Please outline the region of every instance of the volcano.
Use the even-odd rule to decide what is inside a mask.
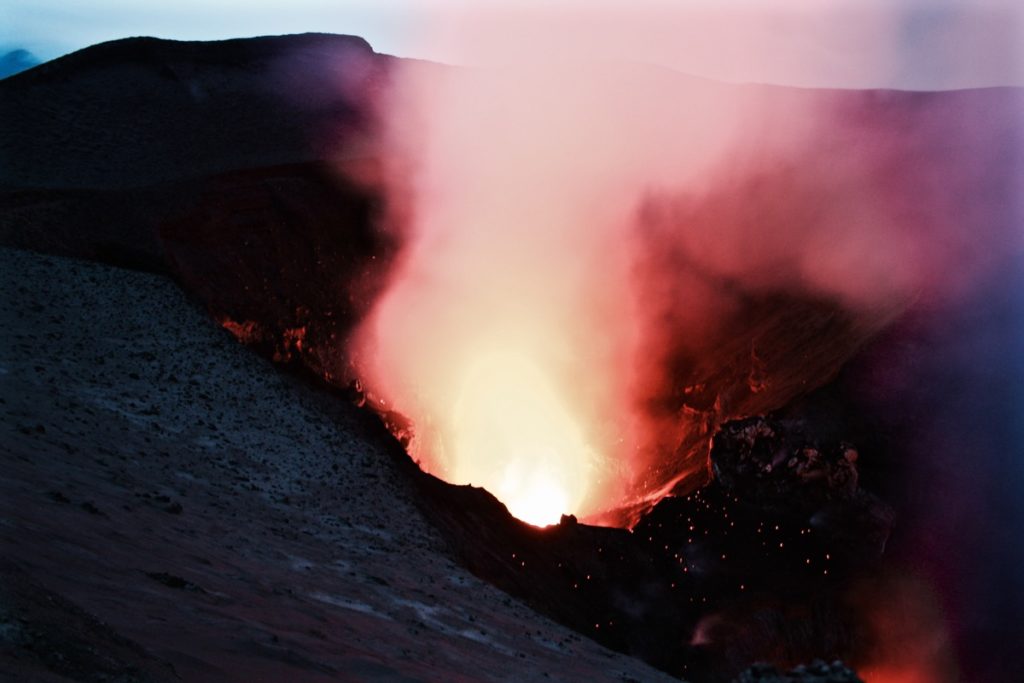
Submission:
[[[95,46],[0,80],[0,230],[5,276],[3,406],[5,417],[3,667],[15,677],[44,680],[449,680],[931,680],[1008,680],[1011,663],[992,644],[1019,641],[1019,581],[998,568],[1019,556],[1014,453],[1019,344],[1024,92],[1013,87],[936,93],[815,90],[722,84],[642,66],[572,74],[576,95],[550,94],[548,75],[474,72],[380,55],[359,37],[309,34],[200,43],[133,38]],[[687,163],[669,162],[639,142],[601,163],[641,111],[679,138]],[[625,105],[579,125],[576,99],[603,104],[608,92]],[[483,144],[512,129],[531,131],[508,148]],[[572,131],[566,150],[546,151]]]

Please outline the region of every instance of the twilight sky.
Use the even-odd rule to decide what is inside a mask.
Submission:
[[[573,35],[574,56],[659,63],[692,74],[734,81],[753,81],[809,86],[933,89],[1024,84],[1024,13],[1010,0],[841,0],[832,3],[809,0],[755,0],[606,1],[600,5],[573,0],[551,3],[482,0],[478,3],[422,0],[287,0],[0,0],[0,52],[23,46],[44,60],[102,41],[136,35],[181,39],[207,39],[315,31],[356,34],[364,37],[380,52],[456,63],[507,62],[538,54],[564,54],[564,36]],[[509,26],[506,41],[494,40],[494,30],[480,31],[488,40],[473,42],[474,27],[485,21]]]

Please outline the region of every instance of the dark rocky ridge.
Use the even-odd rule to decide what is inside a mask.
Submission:
[[[334,158],[339,153],[327,136],[347,130],[345,153],[360,155],[357,135],[367,127],[367,100],[379,83],[389,58],[376,55],[362,38],[320,34],[207,42],[183,42],[144,38],[131,38],[102,44],[76,52],[3,80],[0,114],[5,122],[0,138],[5,163],[0,168],[0,188],[74,188],[119,189],[144,187],[235,170]],[[340,71],[349,74],[353,83],[345,90],[333,79]],[[305,93],[302,97],[286,95],[286,87]]]
[[[136,38],[88,50],[0,83],[2,118],[16,122],[0,136],[5,162],[0,180],[0,240],[4,244],[84,257],[169,273],[235,333],[264,351],[345,388],[350,378],[342,361],[345,335],[363,311],[395,247],[376,231],[381,199],[339,177],[334,168],[374,162],[373,123],[367,113],[389,62],[355,39],[308,36],[195,45]],[[843,572],[777,585],[773,582],[806,558],[867,540],[870,547],[889,521],[884,513],[850,516],[868,523],[870,534],[832,543],[848,526],[829,526],[835,533],[804,546],[803,523],[821,508],[765,511],[763,500],[739,502],[735,493],[718,485],[662,502],[638,524],[636,534],[567,523],[542,533],[518,523],[485,491],[451,487],[419,473],[377,424],[369,441],[386,446],[412,480],[420,506],[453,556],[473,572],[591,638],[698,680],[723,680],[762,656],[784,666],[819,657],[860,655],[843,589]],[[741,292],[745,307],[717,355],[694,356],[685,348],[666,360],[675,380],[672,391],[653,398],[672,427],[689,440],[676,444],[678,459],[704,463],[709,439],[724,420],[777,408],[809,387],[790,370],[791,350],[817,339],[821,353],[810,360],[816,382],[826,381],[878,328],[846,319],[833,302],[795,300],[788,296],[750,297]],[[900,171],[920,165],[977,164],[976,150],[929,144],[958,130],[951,121],[997,119],[1021,103],[1018,90],[938,95],[887,93],[815,93],[870,144],[874,128],[922,129],[909,146],[882,160],[898,193],[914,196],[915,186]],[[311,63],[356,64],[362,90],[323,90],[327,97],[298,103],[275,88],[276,67],[296,56]],[[770,567],[763,585],[736,558],[720,565],[713,558],[758,551],[757,526],[778,521],[789,551],[753,559]],[[671,200],[668,216],[702,216],[714,207]],[[715,565],[702,576],[679,576],[678,551],[697,566]],[[849,562],[848,571],[871,577],[876,556],[869,552],[866,563]],[[677,463],[666,459],[655,474],[658,482],[672,481]],[[748,338],[768,339],[755,369]],[[745,531],[730,533],[721,513],[726,505]],[[855,496],[847,510],[874,511],[872,499]],[[306,76],[325,86],[332,71],[312,69]],[[689,525],[708,536],[689,550]],[[818,628],[809,634],[794,627],[810,615]],[[769,177],[762,187],[787,188],[788,178]],[[1005,195],[996,182],[988,194],[999,201]],[[769,624],[761,632],[742,631],[750,623]],[[679,488],[685,494],[704,479],[699,478]],[[834,148],[850,143],[837,133]],[[680,387],[715,387],[693,393]],[[750,212],[772,207],[754,202]]]
[[[269,177],[323,175],[316,162],[339,163],[373,154],[358,142],[371,126],[367,109],[389,59],[373,53],[362,38],[309,34],[203,43],[134,38],[106,43],[74,53],[4,80],[0,116],[6,123],[0,131],[0,232],[4,244],[84,257],[160,272],[171,272],[159,234],[161,226],[192,210],[211,188],[211,176],[244,169],[254,181],[253,192],[260,192],[259,169],[267,168]],[[281,94],[285,81],[323,95],[306,101]],[[342,92],[332,77],[345,67],[358,74],[347,92]],[[323,190],[323,181],[313,178],[311,191]],[[336,136],[344,137],[344,150],[338,146]]]

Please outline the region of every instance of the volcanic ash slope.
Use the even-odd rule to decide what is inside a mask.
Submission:
[[[282,374],[238,344],[193,306],[173,284],[158,276],[2,248],[0,255],[0,409],[3,413],[2,479],[0,483],[0,671],[22,680],[310,681],[365,680],[672,680],[637,661],[617,655],[540,616],[453,564],[435,531],[421,518],[398,466],[355,409]]]

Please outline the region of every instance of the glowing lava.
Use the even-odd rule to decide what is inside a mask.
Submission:
[[[538,526],[557,522],[562,514],[577,509],[587,494],[588,471],[595,455],[585,442],[578,426],[553,388],[533,363],[515,353],[497,353],[486,356],[471,366],[454,409],[453,435],[454,479],[485,487],[503,501],[514,516]]]

